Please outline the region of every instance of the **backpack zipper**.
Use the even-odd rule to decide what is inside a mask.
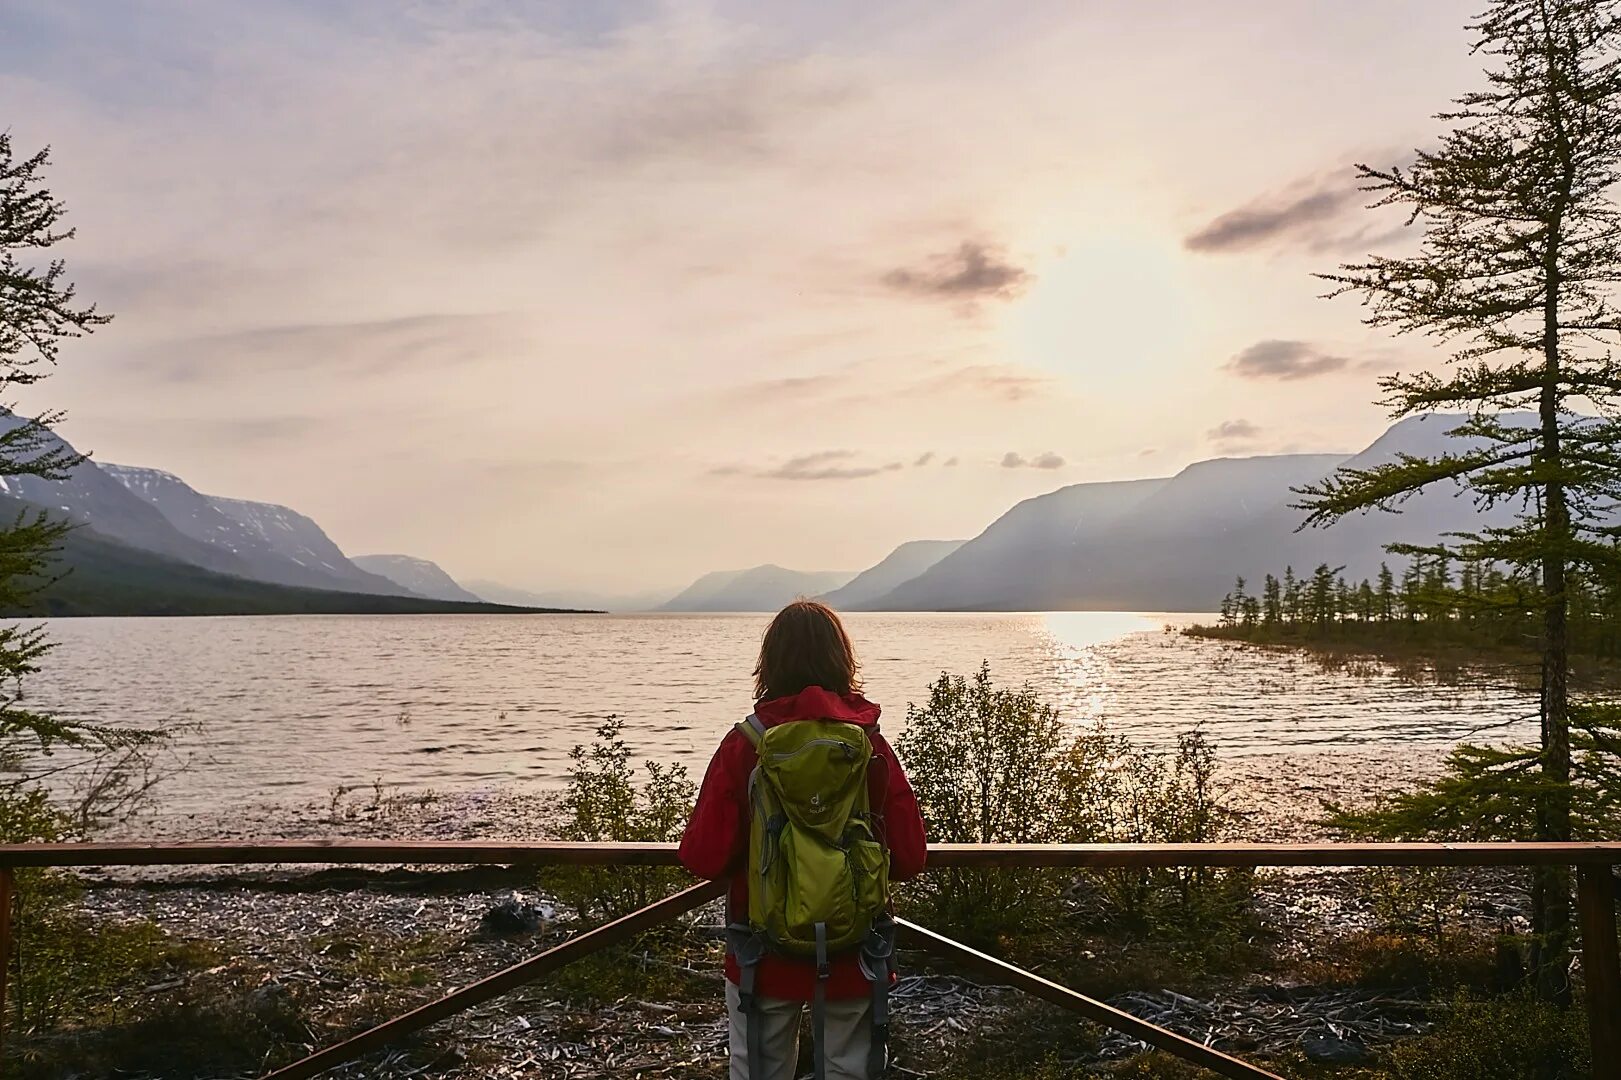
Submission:
[[[847,758],[853,761],[859,752],[848,743],[838,739],[828,738],[819,738],[808,741],[793,751],[771,753],[768,758],[774,762],[778,762],[789,759],[813,747],[820,746],[836,746],[843,749]]]

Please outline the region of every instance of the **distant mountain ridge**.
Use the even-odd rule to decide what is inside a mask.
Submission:
[[[616,612],[648,612],[656,610],[672,596],[674,590],[659,590],[634,593],[611,593],[583,589],[527,590],[488,580],[479,579],[467,581],[467,587],[485,600],[519,606],[541,606]]]
[[[901,544],[878,563],[858,574],[846,584],[823,595],[821,599],[835,608],[855,608],[884,596],[904,583],[917,577],[960,548],[966,541],[915,540]]]
[[[260,539],[270,550],[302,567],[338,580],[347,591],[399,594],[408,591],[386,577],[366,572],[351,562],[339,548],[311,518],[282,505],[210,495],[209,500],[223,514]]]
[[[349,561],[365,571],[386,578],[412,594],[441,600],[467,602],[484,602],[482,598],[464,588],[439,566],[430,560],[398,554],[379,554],[351,557]]]
[[[126,489],[124,485],[93,463],[85,460],[60,480],[31,476],[0,477],[0,493],[29,503],[73,521],[90,525],[105,535],[133,547],[223,573],[249,576],[247,562],[226,547],[189,536],[172,525],[156,507]],[[0,410],[0,431],[12,431],[31,421]],[[76,455],[76,451],[57,435],[47,434],[47,444]]]
[[[369,594],[281,585],[213,571],[111,539],[86,524],[68,531],[46,569],[49,581],[16,607],[0,610],[2,618],[100,616],[513,613],[527,609],[484,603],[455,603],[410,596]],[[0,494],[0,514],[36,513],[46,508]]]
[[[1211,610],[1239,575],[1253,583],[1292,564],[1302,574],[1325,562],[1353,580],[1376,574],[1381,562],[1404,565],[1382,549],[1392,541],[1426,545],[1445,535],[1512,521],[1512,507],[1480,514],[1461,488],[1438,488],[1403,502],[1400,514],[1357,514],[1328,529],[1299,531],[1304,515],[1293,489],[1318,482],[1341,466],[1368,467],[1406,453],[1427,457],[1476,445],[1445,436],[1466,417],[1435,414],[1404,418],[1358,454],[1290,454],[1201,460],[1168,477],[1071,485],[1015,504],[969,541],[911,541],[862,572],[799,571],[772,564],[706,574],[676,594],[603,595],[565,589],[534,593],[486,581],[461,585],[431,562],[403,554],[349,559],[314,520],[283,505],[204,495],[173,474],[150,468],[82,462],[62,480],[0,476],[0,508],[39,508],[83,526],[65,547],[64,559],[84,565],[76,585],[53,584],[46,597],[56,613],[87,614],[100,602],[116,613],[209,611],[466,610],[480,598],[528,608],[766,612],[800,596],[820,596],[844,610]],[[1503,417],[1509,425],[1532,426],[1537,418],[1529,413]],[[0,432],[28,422],[0,410]],[[408,603],[377,606],[363,596],[392,597]],[[442,605],[411,609],[410,601]]]
[[[379,575],[368,573],[351,563],[311,520],[284,508],[202,495],[172,473],[156,469],[110,464],[85,465],[75,473],[74,481],[81,484],[87,479],[76,474],[87,468],[98,469],[158,511],[176,530],[191,539],[228,552],[238,561],[231,571],[254,580],[304,587],[367,593],[416,595]],[[277,517],[286,527],[267,528],[265,523]],[[101,526],[91,515],[86,517],[94,525]],[[117,538],[118,531],[101,530]]]
[[[1147,499],[1169,482],[1166,478],[1074,485],[1018,503],[978,535],[919,575],[884,595],[858,605],[863,610],[964,610],[1045,608],[1033,603],[1036,593],[1063,575],[1081,545]]]
[[[203,495],[177,476],[159,469],[99,463],[84,459],[59,480],[28,476],[0,477],[0,513],[40,512],[74,524],[53,564],[52,579],[36,597],[26,613],[64,615],[482,612],[512,611],[514,606],[487,602],[466,591],[431,599],[354,564],[311,518],[280,505]],[[32,422],[0,409],[0,433]],[[79,456],[72,446],[53,433],[45,433],[45,446]],[[554,611],[555,605],[516,605]]]
[[[1266,573],[1280,574],[1291,564],[1300,573],[1323,563],[1341,567],[1350,581],[1377,574],[1381,561],[1399,568],[1405,561],[1383,551],[1391,542],[1432,543],[1444,535],[1509,522],[1514,513],[1503,506],[1484,516],[1454,487],[1437,488],[1408,500],[1397,514],[1374,512],[1350,516],[1329,528],[1298,531],[1305,517],[1293,489],[1321,481],[1340,466],[1365,467],[1392,460],[1399,452],[1427,456],[1470,448],[1471,442],[1446,436],[1465,416],[1434,414],[1404,418],[1357,455],[1285,455],[1215,459],[1192,464],[1171,478],[1077,485],[1021,502],[991,524],[981,534],[912,579],[879,596],[852,606],[859,610],[1212,610],[1240,575],[1257,587]],[[1506,418],[1509,424],[1529,424],[1535,418],[1513,414]]]
[[[673,612],[744,612],[775,611],[799,596],[816,596],[836,589],[853,580],[855,573],[836,571],[795,571],[769,563],[743,570],[713,572],[705,575],[661,606],[658,610]]]

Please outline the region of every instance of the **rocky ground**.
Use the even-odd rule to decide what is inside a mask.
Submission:
[[[86,875],[85,910],[97,922],[148,919],[178,937],[226,944],[224,961],[207,971],[143,988],[148,995],[203,992],[238,995],[251,1012],[299,1003],[291,1043],[318,1047],[533,955],[568,936],[572,925],[535,870],[488,868],[439,870],[281,867],[243,868],[112,869]],[[719,911],[710,909],[693,920],[684,950],[634,949],[616,961],[660,974],[677,990],[658,1000],[573,984],[539,983],[436,1026],[427,1038],[329,1074],[350,1077],[690,1077],[719,1075],[725,1056],[725,1024],[720,1001]],[[1263,984],[1230,983],[1199,997],[1149,987],[1115,994],[1111,1003],[1196,1038],[1240,1050],[1301,1052],[1322,1061],[1355,1060],[1384,1041],[1424,1030],[1427,1006],[1399,992],[1332,989],[1275,978]],[[246,807],[219,819],[152,819],[128,827],[143,838],[232,839],[324,837],[528,839],[544,837],[555,810],[552,796],[519,792],[405,798],[368,790],[337,795],[322,805]],[[1237,803],[1258,808],[1242,823],[1245,839],[1313,840],[1320,798],[1364,798],[1413,775],[1413,766],[1370,755],[1354,764],[1342,753],[1321,769],[1256,759],[1231,767]],[[900,1076],[927,1076],[931,1066],[990,1020],[1032,1007],[1019,995],[936,971],[918,956],[895,994]],[[1259,924],[1276,933],[1281,954],[1297,956],[1309,973],[1315,941],[1374,924],[1376,898],[1354,872],[1302,870],[1264,874],[1258,889]],[[1468,881],[1467,921],[1486,929],[1521,921],[1520,898],[1503,875],[1479,874]],[[1105,1060],[1140,1049],[1125,1037],[1105,1036],[1095,1051]],[[1320,787],[1302,777],[1333,776]]]

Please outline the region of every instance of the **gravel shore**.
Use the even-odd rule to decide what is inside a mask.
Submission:
[[[85,910],[95,921],[148,919],[177,937],[228,943],[230,976],[259,1000],[294,995],[310,1015],[341,1018],[306,1038],[312,1048],[531,956],[572,933],[572,922],[546,892],[542,871],[496,867],[447,870],[283,867],[112,868],[86,874]],[[429,1040],[330,1074],[347,1077],[691,1077],[720,1075],[725,1057],[725,1022],[720,1003],[719,910],[698,912],[692,931],[704,945],[685,953],[683,977],[715,988],[689,1001],[621,1000],[580,1009],[540,983],[437,1025]],[[305,806],[253,805],[214,819],[155,817],[111,832],[149,839],[389,838],[402,839],[541,839],[556,816],[555,793],[517,791],[402,797],[368,789]],[[1425,1007],[1399,995],[1275,984],[1238,986],[1202,1001],[1151,986],[1116,995],[1114,1004],[1194,1036],[1237,1048],[1274,1051],[1305,1046],[1349,1053],[1424,1029]],[[1244,839],[1290,841],[1322,838],[1314,821],[1324,798],[1356,802],[1389,790],[1438,763],[1342,751],[1316,758],[1248,758],[1224,763]],[[915,957],[914,972],[898,989],[895,1021],[902,1076],[927,1076],[924,1065],[994,1016],[1028,1007],[1018,994],[927,971]],[[1305,959],[1321,936],[1373,925],[1372,903],[1354,872],[1304,870],[1263,874],[1258,891],[1260,921]],[[1504,876],[1476,875],[1465,918],[1481,928],[1521,922],[1520,896]],[[484,924],[486,911],[511,900],[532,906],[544,917],[538,931],[513,936],[492,934]],[[1134,1052],[1131,1041],[1110,1037],[1101,1046],[1107,1056]],[[633,952],[630,963],[669,965],[667,957]]]

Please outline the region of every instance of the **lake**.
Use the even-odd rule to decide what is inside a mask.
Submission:
[[[28,707],[51,709],[66,718],[124,725],[193,724],[176,748],[190,765],[161,787],[160,813],[215,813],[246,802],[324,801],[336,786],[381,783],[404,791],[557,785],[565,779],[568,751],[610,714],[624,718],[626,740],[638,757],[684,763],[700,774],[723,731],[749,710],[753,658],[769,615],[680,615],[602,616],[343,616],[56,620],[49,630],[60,645],[26,686]],[[1498,687],[1413,685],[1383,672],[1325,670],[1311,658],[1186,637],[1173,630],[1199,616],[1068,612],[1041,614],[856,614],[846,617],[863,663],[868,695],[885,706],[884,730],[903,730],[907,701],[922,702],[939,671],[970,674],[986,659],[1000,683],[1028,682],[1077,726],[1099,724],[1157,746],[1201,725],[1224,757],[1448,745],[1476,728],[1525,714],[1525,701]],[[1533,723],[1494,730],[1492,738],[1530,735]]]

